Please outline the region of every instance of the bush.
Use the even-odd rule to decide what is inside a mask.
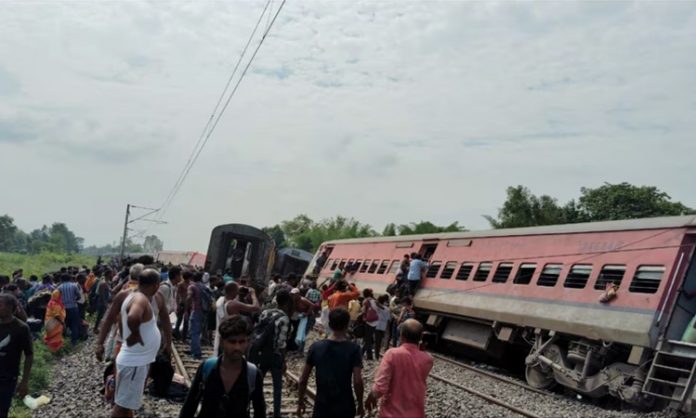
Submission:
[[[79,266],[86,265],[91,268],[96,262],[96,257],[79,254],[53,253],[44,252],[39,254],[30,255],[11,253],[0,253],[0,274],[2,274],[10,276],[16,269],[24,269],[24,277],[28,278],[31,275],[36,275],[40,278],[44,273],[55,271],[62,267],[70,265],[75,266]]]

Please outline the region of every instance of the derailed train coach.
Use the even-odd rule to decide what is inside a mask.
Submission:
[[[227,224],[215,227],[212,231],[205,264],[205,270],[212,273],[222,273],[228,269],[235,278],[249,277],[250,284],[258,290],[265,289],[273,267],[275,258],[275,243],[271,237],[261,230],[252,226],[243,224]]]
[[[251,283],[258,291],[266,287],[271,274],[280,274],[284,276],[290,274],[302,274],[312,259],[313,254],[300,249],[288,248],[277,250],[274,240],[267,234],[258,228],[244,224],[228,224],[215,227],[212,231],[207,256],[205,260],[205,270],[211,273],[221,273],[229,270],[234,278],[248,277]]]
[[[428,258],[429,267],[414,298],[415,308],[437,340],[452,342],[493,354],[502,350],[523,350],[527,383],[534,387],[545,388],[560,384],[588,397],[614,396],[630,404],[645,408],[669,406],[684,411],[695,410],[694,375],[696,368],[696,331],[691,322],[696,310],[696,266],[693,255],[696,242],[696,216],[682,216],[485,231],[339,240],[323,243],[309,268],[311,272],[321,252],[326,252],[327,260],[320,272],[320,277],[329,277],[337,267],[351,263],[359,268],[350,280],[381,293],[393,282],[404,254],[415,252]]]

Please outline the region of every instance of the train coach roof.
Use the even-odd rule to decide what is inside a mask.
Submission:
[[[328,241],[323,244],[343,243],[360,243],[402,241],[415,241],[433,239],[458,239],[492,237],[539,235],[568,234],[577,233],[659,229],[682,228],[696,227],[696,215],[660,217],[610,221],[555,225],[531,227],[459,232],[380,237],[371,237]]]

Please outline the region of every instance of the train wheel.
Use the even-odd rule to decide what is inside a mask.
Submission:
[[[526,367],[525,373],[525,377],[528,384],[532,387],[538,389],[550,389],[556,385],[556,381],[553,375],[553,373],[549,368],[543,367],[539,364],[531,365]]]

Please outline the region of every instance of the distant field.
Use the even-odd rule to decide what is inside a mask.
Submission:
[[[54,271],[63,266],[72,265],[79,266],[86,265],[91,268],[96,262],[96,257],[89,256],[78,254],[69,254],[45,253],[30,255],[0,252],[0,275],[6,275],[10,276],[14,271],[20,268],[24,269],[24,276],[28,278],[30,275],[34,274],[40,277],[43,273]]]

